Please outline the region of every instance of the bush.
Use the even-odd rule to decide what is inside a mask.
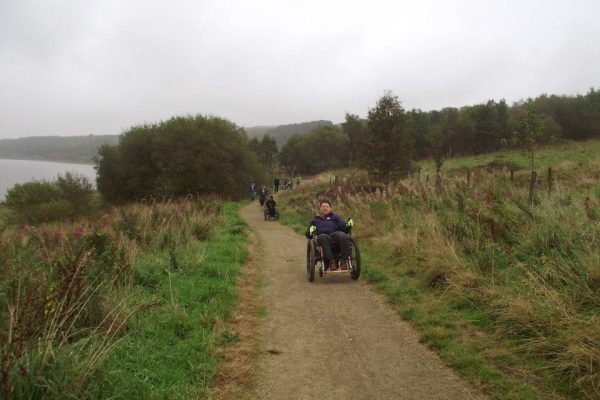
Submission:
[[[61,219],[70,219],[87,214],[94,208],[94,197],[92,185],[86,177],[67,173],[63,176],[59,175],[55,181],[34,181],[16,185],[7,192],[6,199],[6,205],[16,213],[19,219],[31,223],[38,223]]]
[[[117,145],[100,147],[99,155],[97,186],[103,198],[110,202],[119,203],[135,200],[158,198],[183,197],[189,194],[216,194],[229,197],[238,198],[245,196],[249,182],[266,181],[265,170],[248,146],[246,137],[243,129],[222,118],[198,116],[176,117],[157,124],[132,127],[122,135]]]

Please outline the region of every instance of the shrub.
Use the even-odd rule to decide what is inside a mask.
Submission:
[[[94,209],[94,198],[92,186],[87,177],[67,173],[63,175],[59,175],[55,181],[34,181],[16,185],[8,190],[6,197],[6,205],[14,211],[19,219],[31,223],[37,223],[63,219],[70,219],[87,214]]]

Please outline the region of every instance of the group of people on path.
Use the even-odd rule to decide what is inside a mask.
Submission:
[[[281,182],[280,178],[276,177],[273,182],[273,193],[277,193],[282,185],[283,190],[292,190],[294,185],[299,186],[301,182],[301,177],[299,174],[295,177],[290,178],[286,178]],[[249,197],[250,201],[254,201],[257,195],[257,190],[259,195],[259,201],[262,192],[266,193],[266,186],[262,185],[258,190],[256,184],[252,181],[249,188]]]
[[[282,181],[277,177],[273,180],[274,192],[276,193],[278,192],[281,185],[283,185],[283,189],[285,190],[289,190],[293,189],[294,184],[297,186],[299,186],[301,182],[301,178],[299,174],[295,177],[290,178],[286,178]]]
[[[249,190],[249,198],[252,203],[254,201],[258,192],[258,197],[259,203],[261,207],[266,207],[270,216],[274,216],[277,212],[277,205],[274,199],[273,195],[269,195],[266,187],[263,183],[257,191],[256,183],[251,183]]]

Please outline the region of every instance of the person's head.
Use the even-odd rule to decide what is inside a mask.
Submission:
[[[274,200],[273,195],[271,195],[269,196],[270,200],[273,200],[273,198]]]
[[[330,214],[331,210],[331,203],[327,200],[323,200],[320,202],[320,206],[319,211],[320,216],[324,217],[329,214]]]

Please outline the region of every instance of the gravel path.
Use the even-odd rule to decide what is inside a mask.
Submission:
[[[306,238],[277,222],[263,220],[262,211],[255,202],[242,209],[242,217],[258,235],[260,249],[257,267],[265,282],[261,292],[266,309],[266,315],[260,325],[258,333],[261,351],[258,362],[257,390],[251,396],[261,399],[467,399],[482,398],[453,372],[444,366],[434,353],[419,343],[417,334],[409,324],[401,320],[380,295],[371,291],[362,279],[353,282],[347,274],[328,275],[323,278],[315,277],[315,282],[309,283],[306,278]]]

